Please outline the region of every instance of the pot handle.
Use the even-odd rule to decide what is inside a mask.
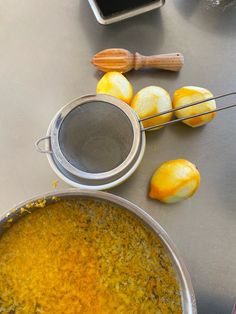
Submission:
[[[50,138],[50,136],[46,136],[44,137],[43,137],[39,139],[35,142],[35,147],[37,151],[37,152],[42,153],[47,153],[51,154],[53,153],[52,150],[50,150],[44,149],[40,147],[41,142],[46,141],[44,140],[49,140]]]

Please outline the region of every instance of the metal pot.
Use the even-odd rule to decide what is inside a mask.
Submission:
[[[156,235],[161,241],[164,247],[165,247],[174,267],[180,286],[181,291],[183,314],[195,314],[197,313],[195,297],[190,277],[188,272],[174,244],[165,231],[157,222],[142,209],[130,202],[120,197],[108,193],[97,191],[80,190],[72,189],[67,189],[59,192],[52,192],[38,196],[18,204],[13,210],[7,211],[0,217],[0,235],[8,228],[22,217],[28,214],[28,213],[21,209],[25,208],[27,204],[35,202],[39,200],[45,199],[47,204],[55,201],[55,197],[57,197],[61,200],[68,199],[85,199],[104,200],[120,206],[135,215],[153,230]],[[31,211],[38,208],[30,208]]]

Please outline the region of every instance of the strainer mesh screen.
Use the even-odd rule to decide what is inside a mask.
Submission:
[[[130,120],[123,111],[110,103],[99,101],[92,102],[88,102],[75,108],[66,116],[61,125],[59,132],[59,145],[62,152],[68,162],[78,169],[90,173],[99,173],[109,171],[120,165],[127,157],[131,149],[133,141],[133,129]]]

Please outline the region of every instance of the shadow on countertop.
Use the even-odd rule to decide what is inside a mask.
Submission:
[[[191,23],[198,27],[207,31],[211,33],[219,33],[225,36],[235,36],[236,22],[236,1],[234,0],[197,0],[191,0],[187,1],[183,0],[175,1],[174,0],[174,4],[181,15],[182,15]]]
[[[197,306],[198,314],[230,314],[233,308],[234,303],[233,302],[235,301],[228,299],[222,300],[222,298],[217,296],[214,296],[214,294],[210,295],[201,295],[197,297],[197,301],[199,297],[200,300],[201,298],[201,304],[197,304]]]

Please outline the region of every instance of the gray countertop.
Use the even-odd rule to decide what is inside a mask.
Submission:
[[[94,92],[100,74],[90,64],[90,58],[96,52],[102,49],[112,47],[122,47],[145,54],[149,54],[180,51],[185,55],[185,66],[179,74],[158,71],[132,72],[127,75],[136,90],[149,85],[160,85],[172,94],[175,89],[185,85],[195,85],[209,88],[215,95],[226,92],[236,90],[236,41],[235,37],[236,25],[236,8],[229,6],[225,8],[207,8],[206,1],[190,0],[169,0],[162,9],[109,26],[102,26],[97,23],[86,0],[40,0],[5,0],[0,2],[0,88],[1,94],[0,137],[0,183],[1,189],[0,208],[4,210],[29,197],[52,189],[52,181],[58,179],[49,166],[46,157],[35,152],[34,141],[45,134],[50,121],[60,107],[75,97]],[[199,313],[216,314],[230,313],[236,297],[236,125],[236,109],[218,114],[216,119],[208,125],[194,130],[181,124],[147,134],[147,146],[143,162],[134,175],[125,183],[110,191],[127,199],[142,207],[164,227],[178,247],[188,267],[196,294]],[[161,162],[179,157],[189,159],[199,167],[202,177],[201,187],[194,197],[177,205],[167,206],[147,198],[148,182],[154,170]],[[60,180],[58,188],[67,187]]]

